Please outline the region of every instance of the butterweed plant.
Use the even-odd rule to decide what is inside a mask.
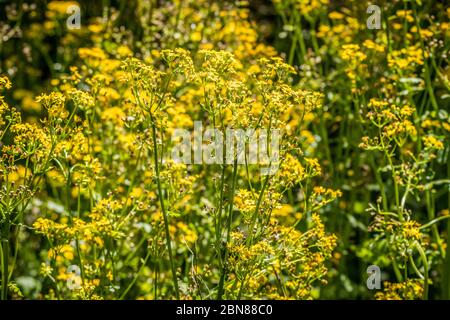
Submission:
[[[450,130],[448,45],[450,10],[440,1],[393,1],[378,5],[380,17],[376,28],[368,28],[368,2],[346,1],[339,5],[327,0],[258,1],[251,5],[245,1],[123,1],[110,2],[38,0],[7,4],[0,26],[0,281],[1,299],[425,299],[450,298],[449,134]],[[380,270],[381,287],[367,288],[367,266]],[[66,27],[74,6],[83,11],[76,28]]]

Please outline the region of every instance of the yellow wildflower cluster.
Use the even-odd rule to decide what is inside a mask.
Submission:
[[[423,53],[421,49],[416,47],[410,47],[408,48],[403,48],[400,50],[396,50],[392,51],[388,58],[388,63],[389,67],[396,68],[403,70],[414,68],[418,65],[423,65]]]
[[[409,279],[407,281],[400,283],[395,283],[385,282],[383,292],[379,292],[374,295],[377,300],[415,300],[420,299],[423,293],[423,287],[419,280]]]
[[[326,298],[389,299],[450,298],[450,259],[448,206],[450,117],[448,107],[450,84],[449,52],[450,12],[442,1],[396,1],[383,4],[380,18],[376,7],[359,0],[340,4],[327,0],[276,0],[254,3],[246,1],[177,0],[167,1],[96,1],[47,1],[41,7],[28,3],[12,3],[0,23],[0,231],[0,299],[305,299]],[[378,265],[386,282],[382,291],[366,290],[364,265]],[[80,7],[82,28],[72,28],[70,20]]]

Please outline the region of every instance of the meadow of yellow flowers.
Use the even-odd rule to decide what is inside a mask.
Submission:
[[[48,1],[1,1],[0,7],[0,299],[450,299],[450,162],[449,158],[450,118],[450,9],[447,1],[395,0],[391,1],[271,0],[233,1],[186,0]],[[224,140],[234,132],[266,130],[260,141],[277,155],[256,163],[237,154],[225,161],[207,161],[201,153],[199,161],[177,161],[173,155],[183,141],[189,144],[198,124],[218,130],[203,140],[203,148],[215,146],[216,160],[235,147]],[[277,165],[270,173],[260,169],[268,165]],[[253,144],[244,139],[244,153]],[[274,145],[274,133],[282,133]]]

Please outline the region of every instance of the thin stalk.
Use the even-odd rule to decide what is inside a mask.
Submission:
[[[450,299],[450,245],[448,245],[448,239],[450,239],[450,220],[448,220],[447,225],[447,243],[445,261],[444,265],[443,290],[443,298],[446,299]],[[450,164],[448,161],[447,164],[447,176],[450,176]],[[448,193],[448,207],[450,207],[450,190]]]
[[[444,220],[450,218],[450,215],[445,215],[447,216],[441,216],[435,219],[434,219],[427,223],[419,227],[420,230],[425,229],[429,227],[442,220]]]
[[[1,300],[7,300],[8,293],[9,271],[9,244],[10,228],[10,224],[9,220],[7,220],[2,231],[2,237],[0,246],[1,250],[0,254],[1,254],[2,279],[1,294]]]
[[[154,278],[154,298],[156,301],[158,294],[158,278],[159,268],[159,264],[157,263],[155,263]]]
[[[234,198],[235,189],[236,185],[237,173],[237,156],[234,160],[233,168],[232,185],[229,195],[229,209],[227,223],[227,231],[226,244],[224,249],[225,253],[224,256],[224,260],[222,264],[222,270],[220,279],[219,283],[217,299],[221,300],[223,295],[223,291],[224,283],[227,271],[227,266],[228,250],[227,246],[230,240],[231,228],[233,210]]]
[[[434,200],[432,195],[432,191],[427,189],[426,194],[426,199],[428,215],[429,220],[434,220],[435,218]],[[440,238],[438,228],[437,230],[437,225],[433,223],[434,224],[431,224],[432,233],[435,241],[438,246],[440,254],[445,257],[445,251],[442,245],[442,242]]]
[[[397,281],[399,282],[403,282],[403,278],[399,268],[396,261],[395,260],[394,258],[393,262],[393,266],[394,272],[396,276]]]
[[[265,179],[260,193],[257,201],[254,213],[253,213],[249,231],[249,236],[248,240],[249,244],[252,244],[253,239],[254,229],[256,222],[260,206],[266,189],[268,184],[270,175],[267,175]]]
[[[439,110],[439,108],[435,97],[431,79],[430,69],[427,60],[425,47],[422,36],[421,35],[421,29],[419,21],[417,14],[417,10],[415,5],[413,3],[413,8],[415,25],[416,27],[420,45],[422,50],[422,55],[424,63],[425,70],[425,74],[426,88],[430,98],[430,101],[435,111]],[[430,58],[433,59],[433,57]]]
[[[428,293],[429,289],[428,280],[429,277],[428,272],[428,261],[424,251],[422,247],[419,243],[416,242],[416,247],[420,255],[424,268],[424,289],[423,298],[424,300],[428,300]]]
[[[176,299],[179,300],[179,291],[176,272],[173,256],[172,249],[170,234],[169,229],[168,215],[165,206],[164,202],[160,177],[159,161],[157,144],[156,131],[156,126],[152,112],[150,112],[150,118],[152,131],[153,149],[153,153],[155,165],[156,177],[158,192],[158,197],[160,201],[161,208],[163,215],[166,243],[169,254],[169,257],[176,296]]]
[[[299,63],[301,63],[306,60],[306,47],[303,34],[302,23],[301,16],[299,15],[298,14],[296,10],[294,10],[294,14],[296,26],[295,30],[298,36],[299,46],[300,44],[300,49],[302,57]]]
[[[72,215],[70,205],[70,201],[71,193],[70,195],[71,175],[71,170],[69,166],[69,164],[66,165],[68,165],[66,185],[66,208],[70,224],[72,224]],[[77,256],[79,261],[80,267],[82,284],[84,285],[85,274],[84,269],[79,242],[79,241],[77,236],[75,240]]]
[[[149,250],[140,268],[131,282],[122,294],[119,299],[119,300],[123,300],[126,295],[133,286],[137,280],[141,273],[143,269],[146,265],[151,253],[151,251]]]

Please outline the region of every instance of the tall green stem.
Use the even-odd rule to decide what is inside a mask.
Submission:
[[[1,300],[5,300],[7,299],[8,291],[9,265],[9,228],[10,230],[9,223],[8,223],[7,222],[2,233],[4,233],[1,240],[1,253],[2,277],[1,296]]]
[[[218,300],[222,299],[224,283],[227,271],[227,266],[228,250],[227,246],[230,240],[231,228],[233,210],[234,198],[235,189],[236,185],[237,173],[237,156],[234,161],[233,167],[232,186],[230,190],[229,197],[229,208],[227,224],[227,234],[226,243],[224,251],[225,251],[224,258],[222,266],[222,271],[220,280],[219,285],[217,298]]]
[[[162,190],[160,178],[159,160],[158,153],[156,131],[156,126],[152,112],[150,112],[150,118],[152,131],[153,149],[153,153],[155,165],[156,179],[157,180],[158,196],[160,203],[164,221],[165,234],[167,249],[169,253],[169,257],[171,268],[174,285],[176,297],[179,301],[179,291],[176,272],[173,256],[172,249],[170,234],[169,229],[168,215],[165,207]]]
[[[443,298],[446,299],[450,299],[450,244],[450,240],[449,242],[450,236],[450,218],[447,224],[447,243],[445,261],[444,265],[443,290]],[[447,176],[450,176],[450,162],[447,162]],[[447,197],[448,195],[448,207],[450,207],[450,192],[449,190]],[[447,157],[449,156],[447,153]]]
[[[422,261],[424,268],[424,288],[423,299],[426,300],[428,299],[428,287],[429,289],[428,280],[429,277],[428,272],[428,261],[424,251],[422,247],[419,243],[416,243],[416,247],[418,251]]]

